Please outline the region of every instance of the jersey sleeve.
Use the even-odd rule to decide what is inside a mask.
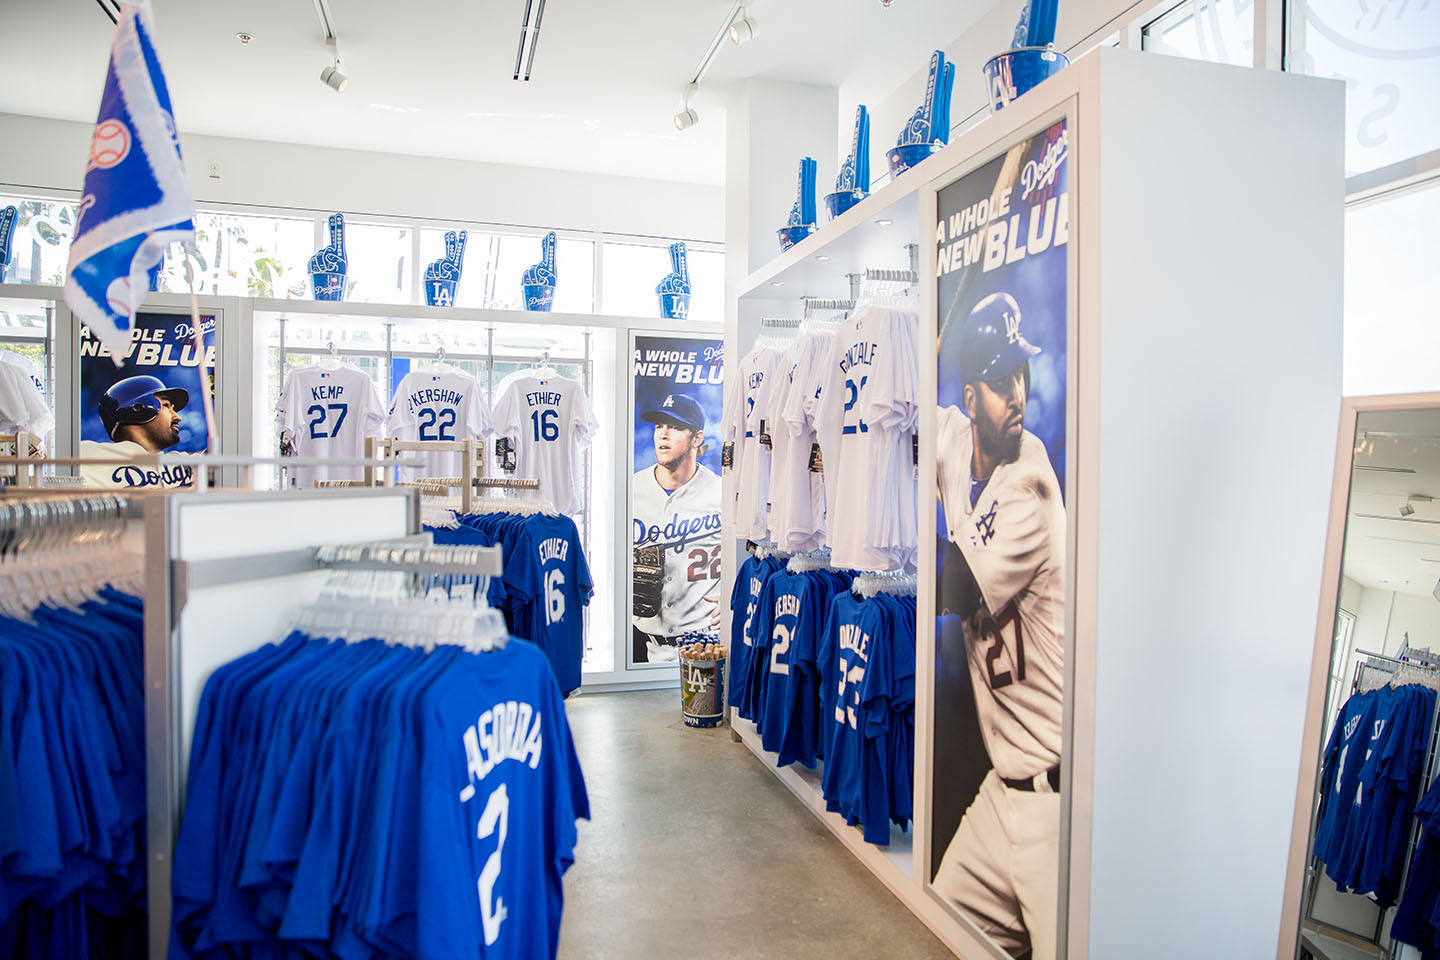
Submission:
[[[490,421],[493,432],[498,437],[508,438],[513,441],[519,439],[521,426],[518,399],[518,392],[513,381],[504,391],[494,407]]]
[[[385,434],[392,437],[401,437],[404,430],[414,419],[410,416],[407,402],[411,387],[411,375],[407,374],[399,383],[390,404],[385,423]]]
[[[574,389],[574,395],[571,412],[571,429],[574,442],[581,447],[588,446],[598,432],[599,424],[593,411],[589,397],[583,387],[577,383]]]
[[[43,436],[54,428],[55,422],[53,414],[37,391],[33,382],[22,370],[8,363],[2,363],[0,367],[0,416],[27,432]]]
[[[362,436],[379,438],[385,435],[386,418],[387,408],[372,380],[368,376],[364,376],[362,389],[363,397],[362,401],[364,416]]]
[[[302,389],[300,382],[301,373],[298,369],[289,374],[283,386],[276,412],[277,430],[298,433],[300,424],[299,411],[299,396]]]
[[[483,439],[493,432],[491,421],[491,410],[485,396],[484,389],[478,380],[472,380],[466,397],[466,420],[471,436],[476,439]]]

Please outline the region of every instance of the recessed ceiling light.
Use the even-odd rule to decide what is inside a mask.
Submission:
[[[883,227],[891,225],[893,221],[889,219],[878,219],[874,222],[878,225]]]
[[[243,45],[247,45],[251,43],[253,39],[253,36],[246,32],[242,31],[235,34],[238,41]]]
[[[825,255],[817,255],[816,258],[819,261],[827,261],[831,258]]]
[[[783,287],[784,283],[780,281],[772,281],[770,285],[774,287]]]

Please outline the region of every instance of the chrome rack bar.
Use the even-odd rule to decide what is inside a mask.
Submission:
[[[918,283],[918,274],[912,270],[903,270],[868,268],[865,271],[865,280],[873,282],[894,282],[912,284]]]

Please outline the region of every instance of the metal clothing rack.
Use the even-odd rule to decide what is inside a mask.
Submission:
[[[807,297],[803,299],[805,319],[810,319],[812,314],[816,312],[845,311],[853,310],[855,305],[855,299],[831,299]]]
[[[1356,649],[1356,655],[1369,659],[1357,660],[1351,684],[1351,696],[1355,695],[1367,681],[1365,676],[1367,669],[1383,672],[1382,684],[1391,681],[1405,668],[1432,672],[1440,681],[1440,656],[1426,649],[1409,647],[1408,631],[1396,656]],[[1436,777],[1440,748],[1440,689],[1432,708],[1426,756],[1422,766],[1421,786],[1416,797],[1423,796]],[[1354,937],[1359,935],[1354,931],[1315,917],[1313,913],[1323,873],[1312,851],[1308,859],[1306,901],[1303,917],[1307,922]],[[1391,960],[1398,955],[1398,943],[1392,939],[1388,944],[1383,944],[1387,916],[1395,906],[1381,909],[1371,901],[1377,910],[1375,925],[1367,940],[1379,949],[1382,960]],[[1399,889],[1403,892],[1407,886],[1414,857],[1423,829],[1418,822],[1412,822],[1404,862],[1399,881]],[[1320,945],[1307,941],[1306,949],[1318,956],[1322,955]]]

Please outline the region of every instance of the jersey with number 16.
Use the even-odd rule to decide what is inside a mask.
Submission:
[[[542,497],[549,499],[560,512],[573,515],[582,505],[580,450],[588,444],[598,428],[588,397],[580,383],[563,377],[522,376],[511,382],[497,402],[491,419],[496,436],[508,438],[516,448],[516,478],[540,480]]]

